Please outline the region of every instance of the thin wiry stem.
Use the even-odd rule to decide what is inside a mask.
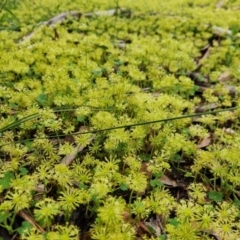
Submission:
[[[224,109],[220,109],[215,111],[211,111],[199,113],[192,114],[179,116],[165,119],[161,119],[152,121],[136,123],[135,124],[121,125],[119,126],[102,129],[94,130],[83,132],[77,132],[69,134],[59,134],[58,137],[64,137],[68,135],[75,135],[99,133],[100,132],[109,131],[118,129],[127,128],[144,125],[157,123],[162,122],[172,121],[187,118],[191,118],[204,115],[210,115],[222,112],[231,111],[236,110],[240,108],[240,106],[236,107],[233,107]],[[39,116],[39,114],[34,114],[17,121],[19,123],[27,122],[26,121],[31,119],[37,116]],[[30,138],[32,139],[27,139],[23,140],[15,141],[15,143],[20,143],[26,141],[26,140],[31,141],[37,139],[46,139],[44,138]],[[10,128],[9,126],[6,127],[1,129],[0,133]],[[57,136],[55,135],[49,135],[48,138],[54,138]],[[16,122],[15,124],[11,124],[11,127],[16,126]],[[3,146],[7,145],[10,143],[2,145]]]
[[[0,13],[1,13],[8,1],[9,0],[5,0],[5,1],[0,9]]]

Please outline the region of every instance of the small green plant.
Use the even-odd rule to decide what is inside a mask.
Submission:
[[[8,231],[10,235],[18,234],[19,239],[78,239],[88,236],[92,239],[180,239],[239,239],[239,233],[239,132],[239,46],[238,21],[240,15],[236,1],[217,3],[207,0],[198,0],[191,4],[188,0],[162,2],[155,0],[147,3],[143,1],[131,2],[126,0],[116,1],[103,0],[75,1],[44,0],[40,2],[7,0],[0,5],[0,120],[0,226]],[[162,231],[155,227],[157,219]]]

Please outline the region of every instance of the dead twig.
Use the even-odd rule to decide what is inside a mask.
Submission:
[[[210,44],[209,44],[202,50],[206,50],[202,57],[200,58],[197,65],[197,69],[199,69],[203,62],[203,61],[209,57],[211,49]]]
[[[78,153],[82,151],[82,150],[86,147],[82,145],[82,146],[80,145],[76,147],[73,152],[67,155],[61,160],[61,164],[66,164],[67,166],[71,164],[72,162],[76,157]],[[89,143],[94,139],[96,135],[92,136],[89,140]]]
[[[8,0],[5,0],[5,1],[1,7],[0,9],[0,13],[1,13],[7,3]]]
[[[128,10],[124,8],[122,10],[122,8],[120,9],[112,9],[104,11],[99,11],[86,13],[82,13],[79,11],[70,11],[61,13],[56,16],[55,16],[52,18],[39,24],[38,30],[45,26],[53,27],[54,26],[61,23],[70,17],[75,18],[87,17],[100,16],[112,16],[118,13],[119,10],[121,14]],[[21,44],[22,44],[30,40],[34,36],[35,32],[36,31],[34,31],[21,38],[19,42]]]
[[[44,233],[45,232],[43,228],[39,225],[37,223],[32,217],[23,210],[22,210],[18,212],[18,216],[20,217],[31,224],[33,226],[38,229],[41,233]]]
[[[86,146],[87,145],[78,145],[74,150],[73,152],[67,155],[63,158],[62,159],[60,163],[62,164],[66,164],[68,167],[76,157],[78,153],[82,151]],[[45,191],[45,187],[44,184],[40,183],[36,186],[35,191],[39,193],[43,193]],[[93,135],[93,136],[89,138],[88,143],[89,144],[96,136],[96,134]],[[85,128],[83,127],[78,131],[84,131]]]

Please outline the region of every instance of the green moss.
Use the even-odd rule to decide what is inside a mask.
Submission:
[[[111,1],[103,0],[79,1],[34,1],[24,0],[17,4],[15,0],[8,0],[0,13],[0,105],[0,199],[0,226],[6,228],[10,234],[20,232],[20,239],[77,239],[83,229],[79,229],[74,218],[79,209],[84,209],[82,218],[90,224],[88,232],[92,239],[136,239],[141,225],[156,216],[161,219],[162,235],[158,237],[155,231],[142,239],[164,239],[165,234],[170,239],[211,239],[216,235],[223,239],[239,239],[239,210],[238,205],[239,169],[239,110],[167,121],[177,116],[193,114],[201,105],[218,110],[228,107],[239,107],[239,27],[236,19],[240,18],[236,1],[226,1],[221,8],[218,1],[200,0],[192,2],[188,0],[152,1]],[[65,11],[79,11],[84,14],[79,18],[69,17],[64,21],[53,26],[49,26],[42,23]],[[23,222],[20,230],[14,228],[18,211],[27,211],[39,225],[30,227]],[[120,7],[116,15],[109,15],[107,9]],[[229,91],[229,84],[234,91]]]

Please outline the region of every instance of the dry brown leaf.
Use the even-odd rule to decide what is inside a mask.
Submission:
[[[231,71],[228,70],[220,74],[219,78],[217,79],[220,81],[224,81],[228,80],[229,76],[231,75]]]
[[[162,93],[160,91],[152,93],[152,96],[156,98],[160,96]]]
[[[232,36],[232,31],[231,30],[222,28],[217,26],[213,26],[212,29],[213,33],[220,36],[225,35]]]
[[[143,162],[141,166],[140,172],[142,172],[146,175],[148,179],[151,178],[152,174],[148,169],[148,163],[144,162]]]
[[[155,219],[151,217],[149,220],[144,222],[145,224],[146,225],[152,228],[153,230],[154,228],[155,234],[158,238],[160,236],[162,231],[161,230],[161,226],[159,226],[159,223],[158,218]]]
[[[122,213],[122,216],[125,223],[132,223],[134,220],[131,215],[129,211],[126,210],[126,211]]]
[[[195,111],[195,112],[199,113],[197,112],[204,112],[215,109],[219,106],[218,105],[217,103],[213,103],[205,105],[204,105],[196,108]]]
[[[218,3],[217,1],[216,8],[222,8],[224,5],[224,1],[220,0]]]
[[[36,192],[40,193],[44,193],[46,190],[45,189],[45,185],[43,184],[39,184],[35,189]]]
[[[178,187],[179,185],[176,181],[171,179],[167,176],[165,175],[163,175],[160,179],[161,182],[165,185],[173,187]]]
[[[210,137],[206,137],[198,144],[197,148],[200,149],[206,147],[210,145],[212,140],[211,139]]]
[[[233,129],[229,128],[223,128],[224,133],[231,135],[234,135],[236,133]]]

